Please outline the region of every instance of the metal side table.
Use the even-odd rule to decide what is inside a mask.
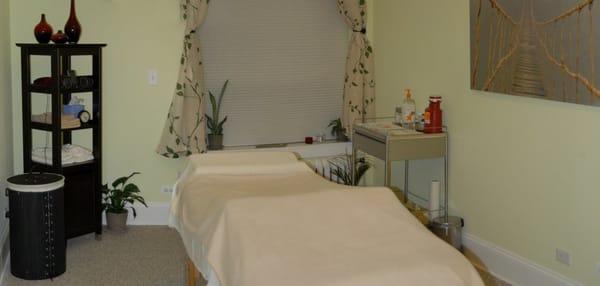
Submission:
[[[390,122],[370,122],[366,123],[358,123],[353,126],[352,149],[352,160],[355,160],[358,151],[365,153],[385,161],[385,186],[390,187],[391,183],[391,170],[393,161],[405,161],[405,176],[403,193],[407,200],[409,194],[408,185],[409,160],[441,158],[444,158],[444,176],[443,180],[444,188],[444,199],[442,203],[443,213],[439,214],[447,217],[448,208],[448,133],[428,134],[402,128]],[[354,172],[354,167],[350,169]]]

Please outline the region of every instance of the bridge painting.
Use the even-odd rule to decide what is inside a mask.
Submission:
[[[470,0],[471,34],[471,80],[470,84],[472,89],[574,103],[600,106],[600,70],[596,70],[600,65],[600,2],[592,0]]]

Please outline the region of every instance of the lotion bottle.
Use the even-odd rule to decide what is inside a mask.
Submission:
[[[402,116],[402,127],[409,129],[415,129],[416,106],[415,102],[412,98],[412,94],[410,89],[406,89],[405,94],[405,98],[401,106]]]

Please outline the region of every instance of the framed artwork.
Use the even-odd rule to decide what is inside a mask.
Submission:
[[[600,3],[596,3],[592,0],[470,0],[471,46],[471,73],[470,84],[472,89],[588,105],[600,105]]]

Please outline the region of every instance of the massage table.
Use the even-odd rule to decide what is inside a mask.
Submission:
[[[195,285],[202,277],[207,286],[310,286],[314,285],[349,286],[367,285],[448,286],[484,286],[477,272],[462,254],[431,233],[399,202],[390,189],[377,187],[351,187],[333,183],[316,174],[291,152],[219,152],[191,156],[175,186],[171,204],[169,224],[179,232],[188,255],[187,271],[188,285]]]

